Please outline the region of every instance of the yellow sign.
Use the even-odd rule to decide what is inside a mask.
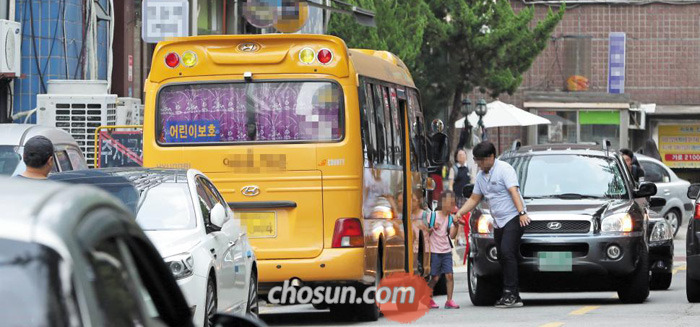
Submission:
[[[659,126],[659,152],[664,163],[670,168],[700,168],[700,124],[690,124],[686,125],[663,125]]]
[[[276,214],[273,212],[236,212],[235,217],[241,221],[241,224],[246,226],[247,232],[249,238],[273,238],[277,236],[276,229],[277,226],[276,221]]]

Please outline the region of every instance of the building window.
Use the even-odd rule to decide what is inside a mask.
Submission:
[[[0,19],[10,20],[14,20],[14,16],[13,19],[10,19],[9,14],[10,1],[8,0],[0,0]]]
[[[577,130],[577,111],[543,111],[541,110],[537,113],[544,118],[550,120],[551,124],[549,125],[539,125],[537,141],[538,144],[556,143],[577,143],[578,139]]]
[[[600,145],[604,139],[608,139],[615,150],[620,148],[620,111],[579,111],[580,133],[580,142],[596,142]]]

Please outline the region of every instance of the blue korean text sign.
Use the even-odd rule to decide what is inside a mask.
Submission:
[[[616,94],[620,94],[624,93],[625,79],[625,69],[626,35],[624,32],[613,32],[609,34],[609,59],[608,82],[608,93]]]
[[[166,123],[165,138],[166,143],[188,143],[211,142],[215,142],[220,140],[220,122],[217,120],[195,120],[193,121],[169,121]]]

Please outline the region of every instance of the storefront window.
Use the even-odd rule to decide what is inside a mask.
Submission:
[[[611,142],[613,148],[618,149],[620,148],[620,111],[579,111],[580,131],[581,135],[580,140],[582,142],[596,142],[600,145],[605,138]]]
[[[541,110],[537,113],[542,117],[548,119],[552,123],[549,125],[538,125],[538,144],[557,143],[577,143],[577,111],[545,111]]]

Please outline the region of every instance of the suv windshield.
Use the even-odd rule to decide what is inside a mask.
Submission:
[[[591,198],[620,198],[627,195],[627,191],[621,171],[613,159],[593,156],[565,154],[567,155],[542,155],[515,157],[506,159],[514,168],[518,174],[521,187],[521,192],[524,198],[544,198],[549,197],[570,199]]]
[[[9,176],[14,174],[22,162],[21,157],[16,151],[14,146],[0,146],[0,175],[5,175]]]
[[[196,228],[196,223],[194,211],[187,183],[164,183],[143,191],[142,198],[142,202],[138,210],[136,221],[143,230],[151,231],[158,230],[178,230]]]
[[[56,252],[49,248],[38,244],[5,239],[0,239],[0,275],[3,279],[0,283],[0,320],[4,326],[22,326],[26,325],[39,326],[65,326],[69,325],[64,305],[62,283],[59,272],[61,258]]]

